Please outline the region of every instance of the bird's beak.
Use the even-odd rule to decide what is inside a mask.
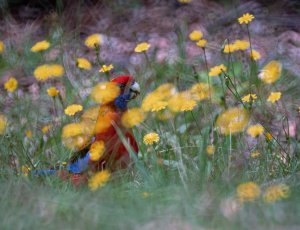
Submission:
[[[130,99],[133,99],[137,97],[140,93],[140,87],[138,83],[136,82],[135,82],[131,85],[130,90]]]

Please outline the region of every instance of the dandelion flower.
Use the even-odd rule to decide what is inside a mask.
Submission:
[[[151,133],[146,134],[143,138],[143,142],[147,145],[152,145],[153,143],[157,143],[160,139],[159,135],[156,133],[153,132]]]
[[[249,104],[249,102],[253,102],[257,99],[257,95],[255,94],[249,94],[247,95],[242,98],[243,103],[244,102],[248,102]]]
[[[237,49],[236,45],[234,44],[226,44],[225,46],[224,44],[223,52],[226,53],[231,53],[236,51]]]
[[[265,66],[263,68],[260,72],[258,76],[264,83],[269,84],[273,83],[279,79],[281,74],[282,68],[282,64],[279,62],[274,60],[270,62]]]
[[[134,51],[138,53],[144,52],[148,50],[151,46],[149,43],[145,42],[141,43],[140,43],[135,47]]]
[[[44,40],[39,42],[38,42],[31,47],[31,52],[38,52],[46,50],[50,47],[50,43],[46,40]]]
[[[206,149],[207,154],[211,156],[212,155],[215,153],[215,146],[213,145],[208,145]]]
[[[99,140],[101,141],[96,141],[91,145],[89,153],[90,153],[90,159],[93,161],[97,161],[103,156],[105,149],[105,145],[104,141]]]
[[[138,108],[130,108],[132,109],[128,109],[122,116],[121,121],[123,125],[127,128],[131,128],[141,123],[145,120],[145,114],[142,109]]]
[[[252,151],[254,152],[251,152],[250,156],[252,157],[250,158],[258,158],[256,157],[260,156],[260,152],[256,151]]]
[[[284,184],[279,184],[277,185],[269,186],[264,193],[263,196],[264,201],[268,203],[275,202],[279,200],[284,199],[288,197],[290,193],[290,190],[288,186]]]
[[[264,133],[264,129],[262,125],[258,124],[250,126],[247,130],[247,134],[254,138]]]
[[[244,202],[245,201],[253,201],[257,198],[259,197],[261,192],[259,187],[256,183],[252,182],[241,183],[237,188],[237,195],[240,201]]]
[[[241,51],[248,49],[250,47],[250,43],[248,41],[242,40],[236,40],[233,44],[236,49],[239,50],[243,50]]]
[[[53,78],[60,77],[64,74],[64,70],[63,66],[62,66],[58,64],[47,64],[39,66],[34,70],[34,75],[37,80],[40,81],[45,81],[49,79],[49,78]]]
[[[198,46],[202,48],[205,48],[207,41],[206,39],[201,39],[195,44]]]
[[[111,175],[111,174],[108,170],[104,170],[95,174],[94,176],[89,179],[88,184],[89,188],[93,191],[97,190],[99,188],[103,187],[108,181]]]
[[[169,108],[171,112],[178,112],[191,111],[195,108],[197,104],[196,102],[189,91],[182,91],[184,92],[180,92],[172,96],[168,101],[168,108]]]
[[[82,124],[80,123],[71,123],[66,125],[65,125],[62,130],[62,138],[67,138],[72,137],[83,134],[84,132],[84,128]]]
[[[166,108],[168,104],[169,103],[165,101],[161,101],[157,100],[159,101],[154,101],[151,106],[152,108],[151,107],[151,112],[157,112],[162,110]]]
[[[5,47],[4,43],[0,40],[0,54],[4,52],[5,48]]]
[[[169,103],[167,101],[176,93],[176,89],[174,85],[172,84],[167,83],[160,86],[152,92],[150,93],[143,99],[141,108],[145,111],[147,112],[151,111],[153,112],[157,112],[162,110],[165,109],[168,104]]]
[[[192,31],[189,35],[190,40],[194,41],[198,41],[203,37],[203,33],[202,32],[198,30],[193,30],[195,31]]]
[[[94,106],[94,107],[89,108],[82,114],[80,119],[82,120],[80,121],[91,122],[96,122],[99,112],[99,108],[98,106]]]
[[[215,66],[210,69],[209,74],[210,77],[217,76],[221,74],[222,72],[226,72],[227,71],[227,67],[225,66],[223,65],[225,64],[220,64],[222,65]]]
[[[4,134],[4,133],[6,129],[7,124],[7,120],[5,116],[1,114],[0,115],[0,135]]]
[[[88,70],[90,70],[92,67],[91,63],[85,58],[77,58],[76,63],[77,67],[81,69]]]
[[[47,89],[47,92],[49,96],[54,97],[58,95],[59,93],[59,89],[58,91],[55,87],[51,87]]]
[[[120,93],[120,89],[116,83],[112,82],[103,82],[98,84],[92,89],[91,96],[94,101],[98,103],[105,104],[109,103],[115,100],[115,99]]]
[[[218,128],[220,133],[225,135],[232,134],[240,132],[242,132],[247,125],[249,121],[249,115],[245,109],[236,107],[235,108],[231,108],[227,110],[226,110],[218,116],[216,123],[217,128]]]
[[[76,104],[71,104],[73,105],[69,105],[64,111],[66,115],[71,116],[75,115],[76,113],[82,111],[83,109],[82,105]]]
[[[101,35],[98,33],[94,34],[93,34],[89,36],[85,39],[85,45],[90,48],[94,48],[99,46],[101,43]]]
[[[31,139],[33,135],[31,130],[26,130],[25,134],[27,138]]]
[[[281,97],[282,93],[281,95],[281,92],[271,92],[267,100],[269,102],[274,103],[278,101]]]
[[[8,81],[5,82],[4,87],[7,91],[12,93],[13,92],[17,89],[18,83],[18,82],[14,77],[10,77]]]
[[[80,150],[87,146],[87,145],[90,141],[91,136],[94,134],[94,126],[90,126],[89,123],[81,122],[79,123],[71,123],[64,126],[62,130],[62,141],[64,145],[68,148],[72,150]]]
[[[115,67],[111,64],[109,65],[104,65],[100,68],[99,72],[104,72],[102,73],[108,72],[114,68]]]
[[[49,131],[51,127],[51,125],[46,125],[44,126],[43,126],[41,130],[42,130],[43,134],[47,134]]]
[[[211,90],[208,84],[204,83],[196,83],[190,88],[190,92],[192,96],[192,98],[196,100],[197,101],[201,101],[210,97],[211,93]]]
[[[239,18],[238,19],[239,24],[246,24],[250,23],[255,17],[251,14],[247,13],[245,14],[244,14]]]
[[[269,132],[268,131],[265,135],[265,137],[267,141],[271,141],[273,138],[272,134]]]
[[[193,1],[191,0],[177,0],[178,2],[183,4],[187,4]]]
[[[261,54],[257,51],[253,49],[252,50],[251,52],[250,50],[250,57],[254,60],[256,61],[257,60],[261,59]]]
[[[21,168],[22,175],[27,177],[29,173],[31,170],[31,168],[26,165],[23,165]]]

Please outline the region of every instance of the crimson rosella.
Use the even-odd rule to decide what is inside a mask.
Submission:
[[[87,171],[99,171],[104,169],[108,169],[112,171],[118,168],[123,168],[127,166],[130,161],[130,155],[128,149],[124,144],[124,139],[128,143],[132,150],[137,154],[138,152],[138,145],[131,131],[123,126],[121,120],[122,116],[127,109],[127,103],[134,98],[140,93],[140,89],[139,85],[132,76],[118,76],[109,81],[115,84],[120,88],[119,93],[117,96],[108,102],[101,104],[99,110],[95,126],[95,134],[90,144],[80,151],[75,153],[67,167],[67,171],[41,170],[36,174],[45,174],[58,173],[61,178],[66,179],[70,178],[70,179],[74,185],[78,185],[87,182]],[[105,146],[105,150],[101,157],[95,161],[91,156],[91,145],[96,142],[102,142]],[[121,131],[124,138],[122,143],[120,135],[119,135]]]

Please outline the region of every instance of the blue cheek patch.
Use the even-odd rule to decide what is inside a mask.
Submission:
[[[122,110],[126,110],[127,108],[127,104],[130,98],[130,94],[123,94],[119,95],[115,100],[114,103],[116,107]]]

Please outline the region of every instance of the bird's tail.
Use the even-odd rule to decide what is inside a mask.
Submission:
[[[32,170],[31,172],[30,170],[30,174],[34,176],[52,176],[57,174],[58,170]]]

